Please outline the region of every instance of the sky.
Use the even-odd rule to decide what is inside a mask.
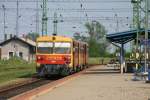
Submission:
[[[58,34],[61,35],[72,37],[74,33],[79,32],[77,33],[84,34],[88,31],[87,30],[84,26],[86,22],[89,22],[93,20],[99,21],[100,23],[104,25],[107,31],[107,34],[123,31],[130,30],[130,26],[132,22],[132,6],[130,2],[130,0],[49,0],[48,5],[47,3],[48,9],[48,33],[50,36],[53,32],[53,22],[54,12],[56,12],[58,17]],[[19,24],[19,36],[21,36],[30,32],[36,32],[36,17],[37,15],[36,2],[20,2],[23,1],[37,1],[35,0],[19,0],[19,16],[18,20]],[[17,0],[0,0],[0,31],[1,39],[3,39],[3,33],[4,27],[3,29],[4,23],[4,12],[1,5],[5,5],[6,11],[6,24],[7,28],[5,29],[7,34],[16,34],[16,6],[17,2],[12,2]],[[41,35],[41,20],[42,10],[41,8],[42,2],[38,2],[39,20],[39,24],[38,22],[39,28],[39,32]],[[61,1],[67,1],[65,2],[59,2]],[[118,24],[117,26],[117,22],[118,20]]]

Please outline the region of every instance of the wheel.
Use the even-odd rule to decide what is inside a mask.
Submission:
[[[72,71],[74,71],[71,73],[76,73],[76,68],[74,66]]]
[[[84,64],[82,67],[84,70],[86,68]]]
[[[70,69],[67,67],[63,67],[62,69],[61,67],[60,74],[62,76],[68,76],[70,73]]]
[[[38,76],[42,78],[46,76],[47,70],[47,69],[43,64],[41,67],[37,69],[38,75]]]
[[[82,69],[78,66],[77,68],[76,66],[76,72],[82,71],[80,70]]]

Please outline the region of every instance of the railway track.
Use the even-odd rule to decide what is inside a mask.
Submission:
[[[0,89],[0,100],[6,100],[10,98],[18,95],[23,93],[34,89],[47,84],[53,82],[62,78],[64,77],[55,77],[47,79],[42,78],[44,79],[40,79],[33,77],[35,78],[32,78],[29,80],[25,82],[16,84],[11,86],[10,86]],[[96,66],[94,65],[89,65],[92,66]]]
[[[9,86],[6,88],[1,89],[0,92],[0,100],[6,100],[10,98],[20,94],[36,88],[49,83],[55,81],[55,79],[39,79],[33,78],[35,79],[31,79],[31,80],[24,83],[17,84],[9,87]]]

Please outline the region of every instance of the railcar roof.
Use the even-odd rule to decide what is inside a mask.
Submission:
[[[71,41],[79,42],[83,44],[89,45],[87,43],[82,41],[76,40],[73,39],[73,38],[62,36],[41,36],[37,38],[37,42],[42,42],[42,41],[46,42],[50,41],[61,42],[73,42]],[[54,38],[55,38],[55,39],[54,40]]]
[[[69,37],[61,36],[41,36],[37,38],[37,42],[43,41],[47,42],[50,41],[61,42],[65,41],[63,42],[69,42],[73,41],[73,39]]]

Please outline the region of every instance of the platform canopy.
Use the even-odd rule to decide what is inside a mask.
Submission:
[[[106,35],[106,39],[110,41],[111,42],[122,44],[124,44],[135,39],[136,39],[137,31],[138,30],[131,30],[131,31],[117,32],[119,33],[108,34]],[[145,30],[144,29],[140,29],[139,32],[142,34],[144,34]],[[149,35],[150,34],[150,30],[148,30]]]

